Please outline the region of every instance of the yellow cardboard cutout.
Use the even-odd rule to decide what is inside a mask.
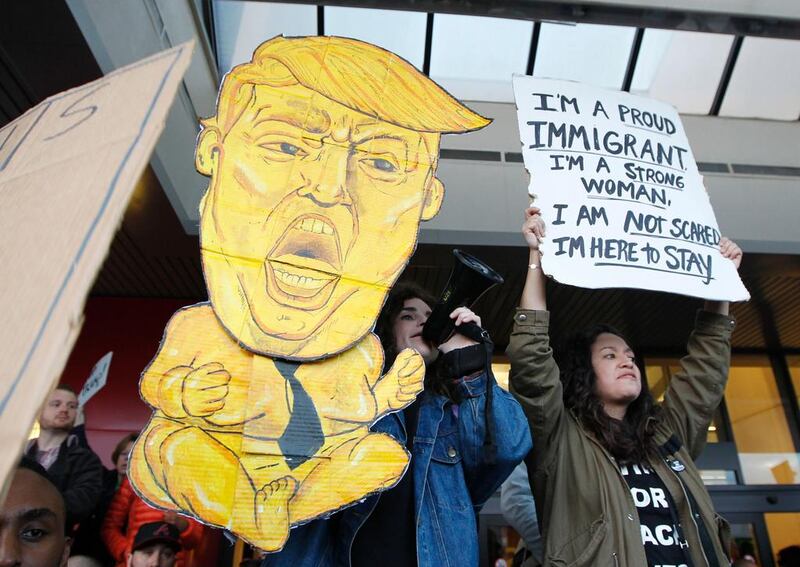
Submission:
[[[395,54],[362,42],[336,37],[276,38],[261,44],[250,61],[233,69],[220,86],[216,116],[204,121],[196,152],[196,168],[212,179],[201,205],[201,244],[203,265],[210,301],[180,310],[170,321],[156,357],[142,375],[139,391],[155,412],[134,448],[128,476],[139,493],[155,506],[179,509],[209,524],[225,527],[258,547],[272,551],[283,547],[291,526],[319,518],[397,483],[410,460],[405,448],[386,434],[369,432],[369,426],[384,415],[407,406],[423,388],[424,363],[416,352],[404,350],[384,376],[381,343],[370,331],[389,290],[405,266],[416,245],[419,222],[436,216],[443,197],[443,186],[435,176],[441,134],[470,131],[488,124]]]

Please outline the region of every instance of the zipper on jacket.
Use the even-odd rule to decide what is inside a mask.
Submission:
[[[688,507],[690,517],[695,527],[700,550],[707,566],[711,565],[706,554],[700,535],[699,527],[695,518],[695,513],[693,508],[691,499],[690,499],[683,482],[676,471],[674,471],[670,465],[670,461],[674,460],[669,456],[665,458],[667,467],[675,477],[680,486]]]
[[[612,552],[612,556],[614,560],[614,563],[615,567],[619,567],[619,563],[617,554],[616,552]]]
[[[596,444],[600,448],[602,453],[611,463],[617,473],[618,477],[623,483],[625,487],[624,493],[626,494],[628,503],[638,519],[638,511],[631,495],[629,486],[623,475],[615,458],[607,452],[600,442],[589,436],[590,441]]]

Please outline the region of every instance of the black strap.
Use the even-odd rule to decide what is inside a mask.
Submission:
[[[496,449],[495,437],[494,422],[491,416],[493,403],[493,387],[495,383],[495,379],[492,372],[491,363],[494,350],[494,345],[488,332],[476,324],[471,322],[462,324],[456,327],[456,332],[483,345],[484,351],[484,371],[486,375],[486,391],[485,424],[486,433],[484,438],[483,457],[486,464],[495,464],[497,447]]]

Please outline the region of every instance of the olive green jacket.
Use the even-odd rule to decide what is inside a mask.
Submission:
[[[572,413],[564,408],[559,370],[553,359],[548,336],[549,312],[518,310],[508,350],[511,365],[510,386],[528,417],[534,445],[528,466],[544,543],[544,566],[642,567],[647,565],[637,511],[627,485],[614,459],[592,434],[584,430]],[[651,458],[650,464],[672,494],[695,567],[728,565],[729,526],[716,512],[693,461],[704,448],[709,424],[723,396],[730,360],[730,336],[735,323],[730,317],[700,311],[688,343],[688,355],[681,360],[681,371],[672,378],[663,403],[663,412],[656,429],[656,440],[664,456]]]

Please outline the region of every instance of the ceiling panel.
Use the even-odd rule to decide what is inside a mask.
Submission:
[[[800,115],[800,41],[751,37],[745,37],[719,113],[720,116],[761,118],[781,120],[797,120]]]
[[[316,6],[245,1],[214,0],[213,7],[218,62],[220,74],[227,73],[233,66],[249,60],[256,47],[266,40],[278,35],[293,36],[317,35],[317,27]]]
[[[613,89],[621,89],[630,56],[631,49],[636,29],[632,27],[598,25],[590,24],[566,24],[542,23],[533,74],[537,77],[570,80]]]
[[[631,92],[670,103],[682,113],[691,114],[708,114],[710,110],[721,79],[734,37],[730,35],[650,29],[646,29],[644,34],[631,87]]]
[[[430,76],[459,99],[495,102],[513,102],[511,79],[512,73],[525,73],[533,27],[533,22],[495,18],[438,14],[434,16]]]
[[[325,34],[362,40],[382,47],[402,57],[419,69],[423,67],[427,14],[420,12],[411,12],[370,9],[333,7],[325,7],[324,18]]]

